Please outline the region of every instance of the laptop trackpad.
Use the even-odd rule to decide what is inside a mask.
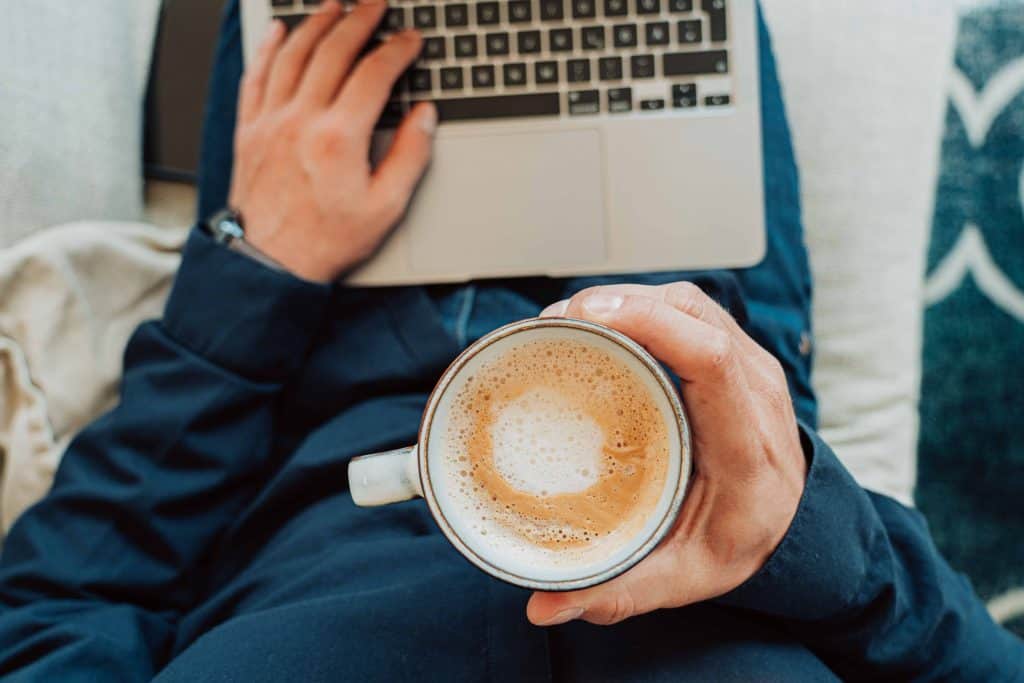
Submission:
[[[439,138],[434,160],[405,223],[413,273],[425,275],[450,275],[461,273],[467,278],[519,275],[539,275],[564,268],[603,264],[606,257],[603,153],[598,130],[577,130],[557,132]]]

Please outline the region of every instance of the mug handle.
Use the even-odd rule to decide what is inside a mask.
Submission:
[[[348,468],[349,487],[353,500],[357,506],[364,507],[380,506],[409,500],[423,495],[418,468],[418,446],[411,446],[389,451],[361,456],[351,459]]]

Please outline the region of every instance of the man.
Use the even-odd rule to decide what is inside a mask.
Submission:
[[[218,245],[200,229],[192,235],[163,321],[142,325],[128,345],[120,407],[84,431],[68,450],[50,495],[15,524],[0,559],[0,671],[11,680],[315,681],[358,680],[834,680],[842,678],[1024,680],[1024,645],[991,622],[971,588],[939,558],[919,517],[894,501],[860,490],[807,423],[814,418],[796,320],[807,320],[793,300],[806,302],[795,212],[779,209],[796,178],[785,171],[788,152],[777,86],[765,38],[765,128],[778,138],[766,142],[769,169],[787,180],[771,194],[772,251],[760,270],[693,274],[683,284],[534,280],[480,283],[467,287],[361,291],[328,284],[370,254],[401,214],[428,160],[436,116],[430,104],[411,110],[383,164],[372,170],[366,160],[371,131],[392,84],[421,48],[416,33],[401,33],[360,61],[356,57],[382,16],[384,3],[368,0],[345,17],[332,1],[289,36],[276,25],[244,80],[237,114],[236,163],[229,204],[241,212],[256,259]],[[431,382],[460,348],[494,324],[536,313],[563,294],[544,314],[583,317],[610,325],[637,339],[677,373],[693,422],[697,476],[675,530],[649,558],[609,584],[574,593],[529,595],[474,570],[445,542],[420,502],[364,511],[351,504],[344,473],[350,456],[410,441]],[[215,96],[208,133],[205,202],[216,200],[222,111]],[[214,87],[219,93],[238,58],[231,14]]]

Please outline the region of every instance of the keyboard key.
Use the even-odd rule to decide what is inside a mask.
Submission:
[[[495,69],[493,65],[478,65],[471,68],[471,79],[474,88],[491,88],[495,87]]]
[[[590,63],[590,59],[569,59],[566,64],[568,81],[572,83],[583,82],[589,82],[591,78]]]
[[[596,15],[596,0],[572,0],[572,11],[573,17],[578,19],[583,18],[594,18]]]
[[[649,78],[654,77],[655,73],[654,63],[654,59],[652,55],[634,55],[630,57],[630,70],[632,78]]]
[[[669,44],[670,31],[668,22],[653,22],[645,25],[645,32],[646,44],[649,46],[659,46]]]
[[[454,48],[455,56],[461,58],[469,58],[476,57],[478,53],[477,36],[474,34],[459,35],[454,37]]]
[[[444,5],[445,25],[448,27],[464,27],[468,25],[469,15],[468,6],[463,3]]]
[[[486,2],[481,2],[477,4],[477,23],[480,25],[491,25],[500,23],[500,14],[499,5],[497,2],[490,1]]]
[[[532,19],[532,8],[530,0],[510,0],[508,7],[508,11],[509,21],[513,23],[529,23]]]
[[[490,33],[486,34],[485,39],[486,52],[488,56],[501,56],[509,54],[509,34],[505,32],[499,32],[495,33]]]
[[[685,20],[678,22],[678,41],[682,44],[691,44],[703,42],[702,29],[702,24],[700,20]]]
[[[302,14],[293,14],[289,15],[285,15],[277,16],[276,18],[284,23],[287,31],[290,32],[303,22],[308,15]]]
[[[613,27],[612,31],[614,46],[619,48],[624,47],[635,47],[637,44],[637,28],[635,24],[621,24]]]
[[[398,7],[392,7],[387,10],[381,25],[382,30],[394,32],[402,29],[405,25],[405,12],[404,8]]]
[[[726,5],[725,0],[701,0],[702,10],[708,14],[710,27],[709,33],[712,42],[722,42],[727,40],[727,28]]]
[[[426,28],[432,28],[436,27],[436,8],[433,6],[426,5],[413,7],[413,16],[414,26],[421,29]]]
[[[726,106],[730,104],[732,98],[728,95],[711,95],[705,97],[705,105],[710,107],[719,106]]]
[[[622,113],[632,111],[632,90],[627,86],[622,88],[612,88],[607,91],[608,111],[611,113]]]
[[[586,90],[584,91],[573,91],[568,93],[569,111],[570,115],[580,115],[597,114],[600,110],[600,104],[599,92],[596,90]]]
[[[660,98],[654,99],[645,99],[640,101],[640,109],[646,111],[653,111],[665,109],[665,100]]]
[[[622,64],[622,57],[603,57],[599,59],[599,76],[602,81],[613,80],[617,80],[622,78],[623,69]]]
[[[581,41],[583,50],[602,50],[605,46],[605,34],[603,26],[586,26],[581,29]]]
[[[607,17],[624,16],[628,13],[627,0],[604,0],[604,15]]]
[[[519,31],[517,35],[518,50],[520,54],[533,54],[541,52],[541,34],[539,30]]]
[[[675,76],[728,73],[728,55],[725,50],[714,51],[681,53],[670,53],[662,55],[664,76],[668,77]]]
[[[430,92],[433,88],[432,72],[428,69],[412,69],[409,75],[409,84],[411,92]]]
[[[441,69],[441,86],[443,90],[463,89],[463,71],[462,67],[447,67]]]
[[[693,8],[692,0],[668,0],[668,7],[670,12],[675,13],[682,13],[691,12]]]
[[[636,10],[638,14],[657,14],[661,12],[660,0],[636,0]]]
[[[563,0],[540,0],[540,15],[542,20],[547,21],[553,21],[562,20],[564,16]]]
[[[549,48],[551,52],[559,52],[572,51],[573,47],[573,36],[572,29],[568,28],[552,29],[549,33]]]
[[[529,117],[536,116],[556,116],[561,112],[559,92],[551,92],[505,96],[492,96],[446,99],[436,100],[436,104],[440,121],[450,121],[480,119]]]
[[[527,77],[527,69],[525,63],[508,63],[503,66],[504,85],[509,86],[522,86],[526,85]]]
[[[535,64],[535,81],[538,85],[543,84],[550,84],[557,83],[558,79],[558,63],[554,61],[540,61]]]
[[[697,93],[695,84],[672,84],[672,96],[673,106],[677,108],[689,108],[697,106]]]
[[[446,58],[446,45],[445,38],[441,36],[432,36],[423,39],[423,47],[420,55],[422,59],[429,60],[438,60]]]

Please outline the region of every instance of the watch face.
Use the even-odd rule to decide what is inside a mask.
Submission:
[[[221,218],[217,224],[217,231],[224,236],[233,239],[240,239],[244,237],[244,231],[233,216]]]

